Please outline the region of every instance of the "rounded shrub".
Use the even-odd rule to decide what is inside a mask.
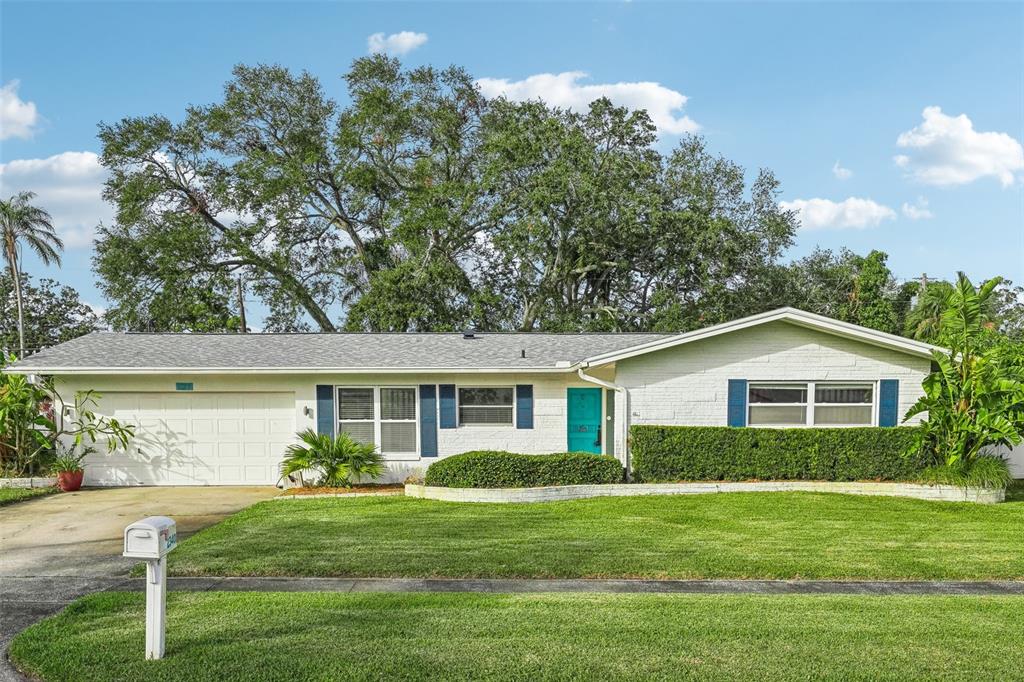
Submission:
[[[425,485],[458,488],[515,488],[566,485],[618,483],[623,481],[624,471],[620,462],[613,457],[578,452],[536,455],[521,454],[502,451],[472,451],[442,459],[430,465],[425,475]]]

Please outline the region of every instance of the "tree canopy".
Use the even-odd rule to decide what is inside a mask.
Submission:
[[[94,311],[80,300],[78,292],[51,279],[42,279],[34,283],[28,274],[22,274],[21,285],[24,306],[25,348],[30,352],[64,342],[99,329],[101,323]],[[3,272],[0,276],[0,352],[11,353],[19,347],[15,292],[10,274]]]
[[[117,207],[114,224],[100,227],[94,265],[112,307],[108,319],[118,329],[225,330],[236,324],[232,288],[234,274],[242,273],[269,312],[266,329],[445,330],[462,328],[579,330],[690,327],[733,313],[729,307],[793,240],[797,218],[778,207],[779,184],[770,171],[762,169],[748,188],[741,166],[709,153],[702,139],[688,136],[668,155],[657,151],[654,126],[645,112],[626,110],[600,98],[583,114],[542,105],[485,99],[464,69],[403,68],[397,60],[379,55],[356,60],[345,78],[351,102],[343,107],[329,98],[315,77],[276,66],[237,66],[220,102],[188,108],[180,123],[154,114],[101,125],[102,161],[110,172],[104,195]]]
[[[445,331],[470,327],[491,330],[687,330],[787,305],[896,334],[937,342],[942,339],[941,321],[953,283],[897,282],[884,253],[818,250],[789,264],[780,262],[798,227],[797,215],[779,208],[780,183],[767,168],[750,173],[731,160],[713,154],[700,136],[685,136],[665,152],[646,112],[627,109],[600,98],[582,113],[540,103],[484,99],[469,73],[459,67],[406,69],[394,58],[377,55],[356,60],[344,78],[349,98],[344,106],[329,97],[316,77],[277,66],[236,66],[219,102],[187,108],[179,122],[156,114],[100,125],[103,165],[110,171],[104,194],[117,208],[114,223],[99,227],[93,266],[112,305],[106,320],[121,330],[217,331],[238,329],[239,313],[235,290],[239,275],[266,311],[265,330]],[[1024,335],[1024,290],[1003,283],[990,301],[990,323],[1013,339]]]

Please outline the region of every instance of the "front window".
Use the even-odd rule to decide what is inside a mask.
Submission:
[[[417,447],[416,393],[414,388],[407,387],[399,388],[380,388],[381,422],[381,451],[392,453],[416,453]]]
[[[459,413],[459,423],[463,425],[511,425],[513,421],[513,387],[464,387],[458,389]]]
[[[377,445],[375,430],[375,397],[373,388],[339,388],[338,393],[338,404],[339,432],[344,432],[350,434],[351,438],[361,443]]]
[[[814,382],[788,383],[750,383],[748,390],[748,424],[752,426],[871,426],[873,422],[874,406],[874,386],[870,383],[822,383]]]
[[[835,385],[817,384],[815,390],[814,424],[828,426],[871,425],[873,408],[873,385],[867,384]]]
[[[339,432],[347,433],[356,441],[377,446],[381,454],[416,454],[418,450],[417,436],[418,430],[416,389],[412,387],[343,387],[337,389]]]
[[[749,388],[749,424],[756,426],[782,426],[803,425],[807,424],[807,396],[808,392],[806,384],[751,384]]]

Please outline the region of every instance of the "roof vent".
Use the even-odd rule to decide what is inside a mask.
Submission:
[[[472,330],[465,330],[462,335],[464,340],[465,339],[475,339],[476,337],[475,332]]]

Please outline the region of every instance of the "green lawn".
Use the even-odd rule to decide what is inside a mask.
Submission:
[[[0,506],[3,506],[46,495],[56,492],[58,488],[48,487],[46,488],[0,488]]]
[[[401,497],[268,501],[253,506],[185,541],[170,557],[169,566],[173,575],[548,577],[968,579],[1024,578],[1024,500],[989,506],[891,498],[802,493],[747,493],[710,495],[609,498],[554,503],[507,505],[438,502]]]
[[[142,594],[102,593],[75,602],[62,613],[29,629],[15,638],[9,654],[22,669],[47,681],[276,680],[402,679],[822,679],[1024,679],[1024,598],[933,597],[598,595],[171,593],[168,603],[167,658],[158,662],[143,662],[144,598]]]

